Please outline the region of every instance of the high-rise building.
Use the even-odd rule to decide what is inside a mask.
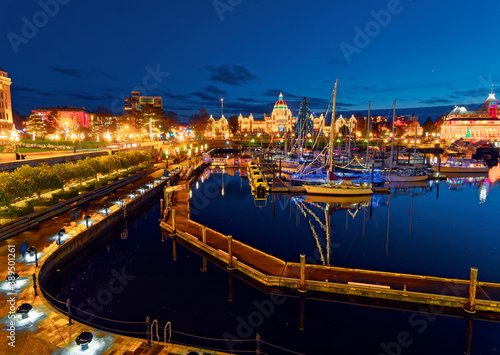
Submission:
[[[13,129],[13,119],[11,103],[11,96],[10,91],[11,79],[7,77],[7,72],[0,68],[0,131],[6,134],[7,131]]]
[[[156,107],[163,109],[162,101],[162,97],[157,96],[153,97],[147,96],[141,96],[141,93],[138,91],[132,91],[130,97],[124,97],[124,107],[123,114],[131,114],[137,110],[141,110],[143,104],[150,104]]]

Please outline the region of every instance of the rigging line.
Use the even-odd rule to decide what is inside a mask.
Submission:
[[[320,219],[316,216],[314,212],[308,208],[302,203],[304,209],[313,216],[315,220],[319,223],[321,228],[325,231],[327,230],[326,225],[323,224]]]

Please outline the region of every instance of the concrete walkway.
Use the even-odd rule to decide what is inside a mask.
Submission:
[[[73,320],[73,325],[68,325],[68,317],[60,312],[45,299],[38,288],[38,296],[34,292],[32,275],[37,273],[39,268],[34,265],[34,258],[27,255],[24,259],[19,252],[19,248],[26,239],[29,246],[34,246],[38,249],[39,267],[43,264],[44,260],[58,248],[56,235],[59,228],[64,228],[66,232],[63,238],[74,238],[86,228],[81,215],[76,221],[71,219],[70,213],[68,212],[40,225],[37,230],[24,232],[2,243],[0,247],[0,281],[0,322],[4,332],[0,338],[0,353],[20,355],[31,354],[41,355],[50,354],[68,354],[73,353],[88,354],[186,354],[193,350],[200,354],[227,354],[220,352],[214,352],[197,348],[154,342],[151,348],[144,339],[129,337],[95,329]],[[117,191],[111,198],[116,201],[121,196],[126,202],[130,199],[127,195],[132,191],[162,175],[162,169]],[[76,344],[75,339],[83,331],[91,331],[95,337],[87,351],[82,352]],[[102,207],[102,201],[97,201],[90,205],[87,211],[91,215],[91,223],[97,223],[106,217],[99,211]],[[11,302],[14,310],[24,303],[30,303],[33,307],[27,319],[22,319],[19,314],[9,314]],[[9,265],[13,266],[20,277],[12,291],[6,279]],[[11,321],[14,321],[13,338],[8,338]],[[116,204],[111,206],[109,213],[114,213],[119,209]],[[15,258],[10,257],[13,250]]]

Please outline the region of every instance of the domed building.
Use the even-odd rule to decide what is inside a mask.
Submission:
[[[500,121],[497,110],[498,106],[498,101],[492,91],[481,107],[476,111],[469,111],[464,107],[460,107],[456,106],[445,118],[441,130],[440,136],[448,142],[464,138],[493,140],[496,141],[500,140]]]
[[[293,132],[293,126],[297,119],[298,118],[292,116],[292,113],[285,101],[284,101],[282,92],[279,97],[274,106],[273,110],[268,117],[264,112],[264,116],[263,120],[256,120],[251,113],[249,117],[244,117],[240,114],[238,118],[239,133],[253,133],[280,134]],[[311,113],[311,119],[314,125],[314,130],[317,132],[323,129],[324,125],[324,119],[323,114],[319,117],[314,117]]]

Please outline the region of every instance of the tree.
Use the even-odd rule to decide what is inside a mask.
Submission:
[[[297,119],[293,127],[293,131],[297,136],[298,142],[299,140],[301,147],[306,142],[306,138],[308,134],[314,134],[313,127],[313,123],[310,117],[310,111],[308,103],[306,97],[304,97],[300,105],[299,112]]]
[[[64,191],[64,186],[76,177],[75,175],[74,164],[72,163],[66,163],[62,164],[57,164],[52,167],[54,172],[63,182],[62,190]]]
[[[36,136],[41,136],[43,140],[46,133],[46,126],[41,116],[37,114],[33,114],[31,115],[30,115],[26,124],[26,130],[29,134],[33,134]]]
[[[429,133],[435,132],[436,128],[430,116],[429,116],[422,126],[425,135],[426,132]]]
[[[207,111],[205,108],[201,108],[199,112],[197,114],[193,114],[190,118],[189,125],[194,131],[196,135],[203,137],[205,132],[207,128],[209,116]]]
[[[233,115],[229,117],[228,122],[230,132],[234,134],[238,132],[238,117],[237,115]]]
[[[142,103],[140,109],[133,110],[132,114],[135,118],[136,132],[138,133],[142,131],[142,129],[148,127],[149,131],[150,139],[152,140],[155,133],[158,133],[158,130],[156,126],[155,122],[161,120],[159,119],[165,115],[165,113],[162,108],[149,103]]]
[[[20,179],[15,173],[1,172],[0,175],[0,204],[7,207],[10,213],[12,210],[12,203],[19,199],[33,195],[33,189],[31,189],[31,185],[24,183],[24,180]]]
[[[55,189],[62,188],[63,184],[63,180],[58,176],[54,172],[51,167],[44,163],[33,168],[27,165],[23,165],[15,170],[16,175],[23,183],[28,185],[30,190],[36,193],[39,200],[41,197],[41,193],[46,190],[51,190]]]
[[[46,131],[51,134],[56,133],[58,128],[60,128],[60,122],[59,120],[60,114],[57,108],[55,107],[53,108],[52,108],[50,113],[47,116],[45,122],[46,127]]]
[[[107,108],[103,106],[99,106],[94,110],[93,114],[94,113],[98,115],[111,116],[113,115],[112,111]]]

